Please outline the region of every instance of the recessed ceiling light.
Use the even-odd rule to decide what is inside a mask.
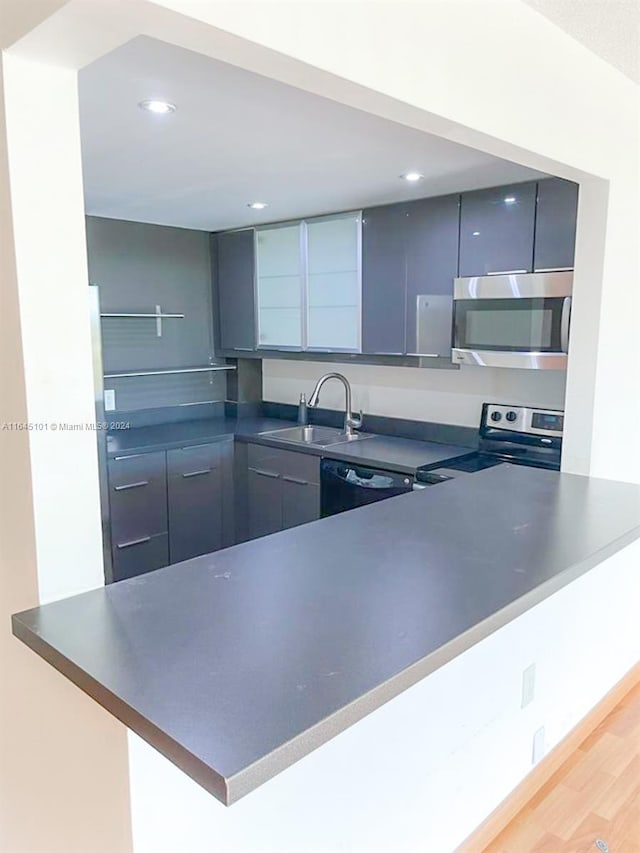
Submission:
[[[504,198],[504,203],[507,204],[512,204],[516,202],[516,198],[513,196],[509,196]]]
[[[246,205],[250,208],[254,210],[262,210],[268,207],[268,204],[264,202],[253,202]]]
[[[416,171],[410,171],[400,176],[403,179],[409,182],[417,182],[423,179],[424,175]]]
[[[161,100],[144,100],[137,105],[142,109],[157,114],[167,114],[175,112],[176,106],[169,102]]]

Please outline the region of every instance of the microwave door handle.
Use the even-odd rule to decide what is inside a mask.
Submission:
[[[569,332],[572,297],[566,296],[563,302],[561,317],[560,341],[561,345],[561,351],[568,354]]]

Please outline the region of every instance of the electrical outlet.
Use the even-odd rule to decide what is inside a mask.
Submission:
[[[523,671],[522,682],[521,709],[530,704],[534,700],[535,694],[535,686],[536,664],[532,664]]]
[[[115,398],[115,390],[111,389],[104,389],[104,407],[105,411],[114,411],[116,407]]]
[[[535,765],[542,759],[545,753],[545,729],[543,725],[541,728],[536,731],[533,738],[532,759],[532,764]]]

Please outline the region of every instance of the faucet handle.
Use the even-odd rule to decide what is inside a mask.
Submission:
[[[363,419],[363,410],[361,409],[358,416],[354,416],[352,413],[348,419],[348,425],[353,429],[359,429],[362,427]]]

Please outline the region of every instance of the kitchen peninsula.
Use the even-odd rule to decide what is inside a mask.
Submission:
[[[569,584],[640,537],[640,490],[638,486],[503,464],[442,485],[308,524],[18,614],[12,620],[15,635],[225,804],[231,804],[313,750]]]

